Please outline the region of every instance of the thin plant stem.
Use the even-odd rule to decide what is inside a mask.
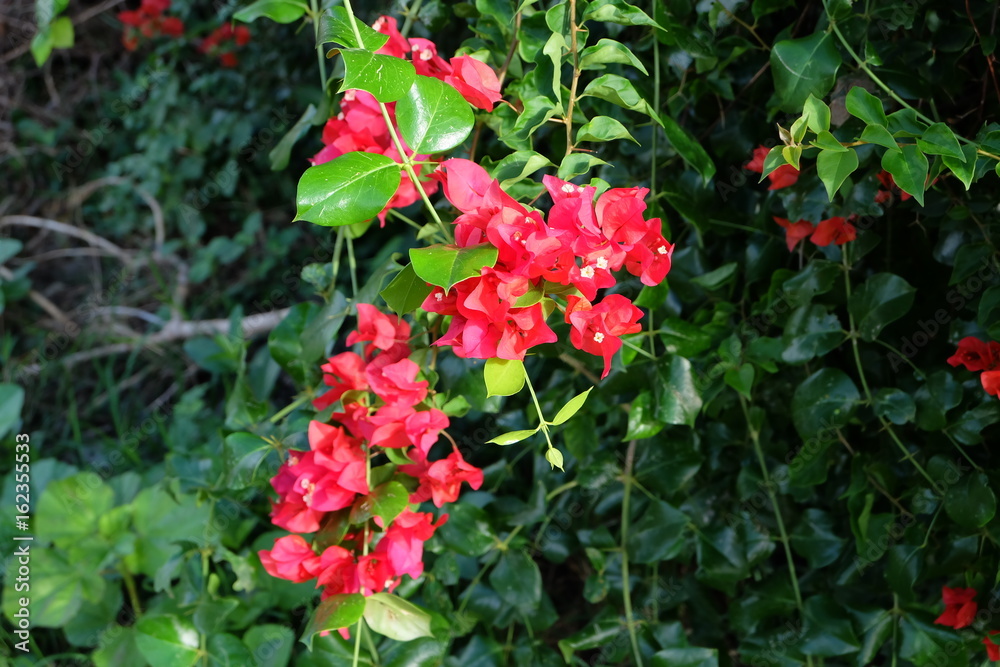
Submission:
[[[316,42],[316,47],[320,75],[321,77],[321,91],[324,97],[328,94],[326,90],[327,82],[325,58],[322,45],[319,41],[320,23],[320,16],[318,0],[310,0],[310,14],[313,22],[314,32],[314,38]]]
[[[576,22],[576,0],[569,0],[569,12],[571,39],[571,51],[573,58],[573,72],[566,114],[564,121],[566,126],[566,150],[565,155],[569,156],[574,147],[572,132],[573,132],[573,114],[579,80],[581,73],[579,62],[579,54],[577,36],[578,28]]]
[[[124,564],[120,569],[134,614],[137,618],[143,614],[134,578],[131,573]]]
[[[553,450],[554,446],[552,443],[546,422],[543,416],[542,410],[530,379],[525,372],[525,383],[527,386],[538,416],[540,428],[544,434],[549,448]]]
[[[404,23],[400,31],[403,37],[407,37],[412,27],[413,22],[421,7],[423,0],[414,0],[414,2],[408,7],[404,13],[405,17]]]
[[[353,244],[353,239],[349,232],[346,233],[346,242],[352,291],[352,296],[357,296],[358,291],[357,278],[357,266],[354,253]]]
[[[620,541],[622,564],[621,563],[622,575],[623,602],[625,609],[626,619],[634,660],[634,664],[638,667],[643,667],[643,663],[636,631],[631,596],[628,554],[626,549],[629,527],[630,500],[632,483],[632,476],[635,454],[636,440],[631,440],[627,447],[623,477],[624,491],[622,503],[621,524],[621,536]]]
[[[959,444],[948,430],[945,429],[941,432],[950,440],[953,445],[972,466],[979,472],[984,472],[982,468],[970,457],[963,447]]]
[[[278,422],[290,413],[307,402],[313,397],[307,393],[300,396],[293,402],[282,409],[270,418],[269,422],[273,424]]]

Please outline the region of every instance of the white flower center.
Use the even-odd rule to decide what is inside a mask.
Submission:
[[[657,252],[662,255],[664,255],[668,254],[668,250],[667,250],[666,246],[661,245],[661,246],[657,248]]]
[[[385,21],[384,17],[380,17],[375,21],[373,25],[373,29],[379,32],[385,23]]]
[[[580,272],[581,276],[588,279],[593,278],[595,271],[593,266],[588,265],[582,268]]]
[[[341,111],[337,116],[337,119],[343,121],[345,118],[345,113]]]
[[[419,59],[423,61],[427,61],[432,59],[433,55],[430,49],[425,49],[420,52]]]
[[[290,466],[294,466],[298,464],[299,460],[297,456],[291,455],[288,459],[288,463]]]
[[[596,332],[593,337],[593,340],[598,343],[602,343],[605,338],[605,334],[601,332]]]
[[[343,100],[347,101],[354,101],[356,97],[356,89],[350,89],[345,91]]]
[[[609,264],[607,258],[603,257],[599,257],[596,262],[597,268],[604,270],[608,268]]]
[[[443,301],[443,294],[439,292],[435,294],[435,299],[440,302],[441,301]]]
[[[561,187],[562,192],[569,194],[577,191],[577,187],[570,183],[566,183]]]

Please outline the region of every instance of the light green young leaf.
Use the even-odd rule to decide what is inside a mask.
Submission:
[[[868,125],[888,126],[888,120],[883,107],[882,101],[861,87],[853,87],[846,95],[845,103],[847,111],[852,115],[862,120]]]
[[[565,422],[573,416],[582,407],[593,388],[593,386],[585,391],[575,396],[566,403],[558,412],[550,423],[552,425],[559,425]]]
[[[644,74],[648,75],[646,68],[638,58],[623,43],[607,38],[601,38],[597,44],[585,48],[580,54],[580,68],[584,70],[605,70],[605,65],[613,63],[629,65],[638,69]]]
[[[626,139],[638,144],[622,123],[615,119],[607,116],[597,116],[578,129],[576,137],[577,144],[584,141],[603,142],[621,139]]]
[[[263,16],[268,18],[277,23],[286,24],[299,20],[306,12],[308,8],[307,4],[300,0],[258,0],[250,5],[236,12],[233,17],[236,20],[249,23]]]
[[[416,77],[416,72],[412,64],[405,60],[386,55],[374,54],[364,49],[342,49],[341,53],[345,66],[345,77],[339,92],[355,89],[364,90],[372,94],[379,102],[386,103],[398,101],[404,97],[410,89]]]
[[[495,266],[498,255],[498,249],[487,242],[476,246],[460,247],[448,245],[434,245],[423,248],[410,249],[409,254],[414,271],[420,278],[429,283],[441,287],[447,292],[458,282],[474,276],[479,276],[482,268]]]
[[[581,95],[581,97],[588,96],[596,97],[630,110],[646,114],[662,125],[659,116],[635,88],[631,82],[623,77],[615,74],[605,74],[590,82]]]
[[[492,444],[496,444],[502,446],[513,444],[524,440],[538,432],[539,428],[534,429],[522,430],[513,431],[499,435],[485,442]]]
[[[368,596],[364,611],[364,618],[373,631],[394,640],[404,642],[419,638],[432,636],[430,628],[431,617],[428,613],[416,605],[396,595],[382,592]]]
[[[484,377],[486,384],[488,396],[508,396],[516,394],[523,388],[526,378],[523,362],[516,360],[508,360],[496,358],[486,360],[484,371]]]
[[[908,144],[901,147],[901,151],[887,151],[883,156],[881,162],[883,168],[891,174],[896,185],[909,194],[922,206],[924,205],[924,197],[925,187],[928,171],[928,160],[916,145]]]

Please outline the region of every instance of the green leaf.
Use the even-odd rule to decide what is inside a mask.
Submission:
[[[669,424],[685,424],[692,427],[702,405],[702,399],[695,385],[690,361],[682,357],[673,356],[668,363],[661,363],[657,370],[657,380],[655,386],[657,401],[655,415],[657,420]]]
[[[488,396],[508,396],[516,394],[523,388],[526,378],[523,362],[518,360],[508,360],[497,358],[487,359],[484,368],[484,376]]]
[[[878,125],[867,125],[863,131],[861,137],[863,141],[884,147],[891,151],[900,151],[901,149],[896,139],[884,126]]]
[[[783,360],[789,363],[804,363],[818,356],[823,356],[837,347],[845,340],[843,328],[836,314],[828,311],[826,306],[815,304],[811,305],[807,304],[796,309],[792,312],[786,324],[783,336],[784,346],[781,356]]]
[[[329,162],[308,168],[299,180],[296,197],[297,211],[295,220],[305,220],[324,226],[343,226],[365,221],[374,217],[383,210],[398,188],[401,181],[400,164],[385,155],[361,152],[349,152]]]
[[[396,116],[399,128],[405,140],[414,153],[423,154],[443,152],[460,145],[468,136],[474,124],[474,116],[470,106],[455,88],[433,77],[418,75],[406,95],[396,105]]]
[[[657,499],[652,499],[643,512],[640,519],[631,526],[626,545],[630,559],[637,563],[652,563],[670,560],[680,554],[684,546],[682,538],[690,520],[686,515],[668,503]]]
[[[853,316],[859,333],[863,339],[870,342],[875,340],[884,327],[905,315],[913,305],[916,290],[901,277],[888,273],[881,273],[872,276],[857,290],[852,294],[848,304],[848,309]]]
[[[349,20],[349,15],[344,7],[334,7],[322,13],[317,40],[317,46],[330,42],[334,42],[348,48],[364,49],[373,52],[379,50],[389,39],[388,35],[383,34],[354,17],[354,23],[361,37],[361,43],[359,43]]]
[[[729,262],[707,273],[698,276],[691,279],[691,282],[702,287],[707,290],[711,291],[719,289],[725,285],[735,274],[739,264],[735,262]]]
[[[310,104],[293,126],[282,137],[269,153],[270,168],[273,172],[285,169],[289,162],[291,150],[313,122],[317,114],[317,110],[314,105]]]
[[[584,21],[592,20],[602,22],[607,22],[630,26],[644,25],[663,29],[656,22],[640,9],[621,0],[594,0],[589,5],[583,16]]]
[[[275,624],[262,624],[251,627],[243,636],[243,641],[254,657],[254,667],[287,667],[294,647],[294,632],[286,626]]]
[[[409,491],[398,481],[389,481],[374,488],[368,497],[373,503],[371,514],[383,518],[384,525],[388,526],[394,519],[406,509],[409,503]]]
[[[748,399],[750,399],[752,387],[755,375],[755,371],[753,365],[749,363],[745,363],[737,368],[731,368],[726,371],[724,375],[724,380],[727,385],[734,389]]]
[[[390,309],[400,316],[415,311],[432,291],[431,287],[423,280],[418,277],[411,264],[407,264],[385,288],[379,293]]]
[[[812,508],[805,511],[799,523],[790,535],[790,540],[793,550],[808,561],[811,569],[815,570],[831,564],[838,558],[844,547],[844,540],[836,535],[833,529],[833,520],[829,514],[819,509]]]
[[[810,94],[822,99],[830,92],[836,79],[836,74],[842,61],[840,54],[836,47],[834,38],[828,33],[818,32],[805,38],[780,41],[774,45],[770,57],[776,91],[784,111],[796,113],[801,110]]]
[[[444,543],[452,550],[461,555],[474,557],[479,556],[491,550],[497,543],[497,537],[490,524],[488,515],[483,509],[463,502],[450,505],[448,510],[449,520],[438,529],[435,535],[440,535]]]
[[[817,172],[826,189],[829,200],[833,201],[834,196],[846,179],[857,169],[859,162],[856,152],[852,149],[842,151],[820,150],[817,160]]]
[[[975,274],[985,269],[992,273],[992,260],[994,253],[992,246],[985,243],[967,243],[961,245],[955,253],[953,269],[949,282],[949,286],[959,285]],[[985,325],[988,327],[993,322],[989,322]]]
[[[874,398],[873,407],[876,415],[897,425],[901,425],[914,420],[916,412],[916,405],[913,399],[909,394],[898,389],[884,388],[878,391]]]
[[[601,38],[598,43],[584,49],[580,54],[580,70],[604,70],[606,64],[612,63],[630,65],[640,70],[645,75],[649,74],[642,63],[623,43],[607,38]]]
[[[67,547],[80,540],[97,532],[100,518],[110,511],[114,503],[114,491],[94,472],[82,472],[75,475],[49,484],[39,500],[36,512],[36,521],[39,532],[59,546]]]
[[[487,443],[504,446],[516,443],[524,440],[538,432],[540,427],[535,429],[511,431],[500,435],[487,441]]]
[[[489,582],[502,600],[516,608],[522,613],[529,613],[541,603],[542,589],[541,575],[538,566],[525,550],[509,549],[503,552],[489,576]]]
[[[149,615],[141,618],[136,625],[136,644],[146,660],[153,667],[179,667],[195,665],[199,659],[199,634],[188,619],[172,615]]]
[[[490,171],[492,177],[500,182],[501,188],[506,189],[541,169],[553,164],[548,158],[532,150],[524,150],[515,152],[506,156],[494,165]]]
[[[764,161],[762,173],[758,182],[762,182],[768,175],[776,169],[788,163],[785,157],[782,145],[778,145],[770,149],[770,150]]]
[[[632,402],[628,417],[628,429],[622,441],[649,438],[660,432],[665,425],[661,422],[657,421],[654,416],[653,396],[650,391],[646,390],[641,392]]]
[[[526,141],[535,130],[543,125],[557,113],[561,112],[561,108],[548,98],[543,96],[534,96],[525,101],[523,110],[518,117],[513,126],[507,134],[501,135],[501,139],[507,141]]]
[[[686,163],[697,171],[706,183],[716,174],[716,167],[700,143],[689,133],[684,129],[669,115],[664,114],[659,116],[664,132],[673,147]]]
[[[947,156],[961,160],[965,160],[965,155],[954,132],[945,124],[939,122],[933,124],[925,130],[922,136],[917,138],[917,146],[926,154]]]
[[[840,264],[826,260],[813,260],[800,272],[783,283],[782,289],[786,298],[792,306],[800,306],[810,303],[813,297],[829,292],[842,274],[842,268]]]
[[[805,600],[803,640],[800,650],[805,655],[831,657],[857,652],[861,647],[850,621],[850,615],[844,613],[844,608],[827,595],[814,595]]]
[[[626,139],[638,144],[622,123],[613,118],[606,116],[597,116],[578,129],[576,137],[577,144],[584,141],[597,142],[603,142],[621,139]]]
[[[797,431],[803,440],[817,439],[826,440],[833,438],[832,429],[841,427],[847,423],[860,401],[860,395],[853,381],[842,370],[827,367],[817,371],[799,385],[794,392],[791,406],[793,422]]]
[[[263,16],[268,18],[277,23],[284,24],[295,22],[305,14],[308,8],[305,2],[298,0],[258,0],[250,5],[236,12],[232,17],[236,20],[249,23]]]
[[[30,43],[30,51],[35,62],[38,67],[42,67],[48,59],[53,49],[54,45],[51,28],[48,26],[38,32],[32,39]]]
[[[21,412],[24,401],[24,389],[17,385],[4,383],[0,385],[0,440],[10,432],[19,424]]]
[[[997,500],[986,475],[980,472],[971,472],[956,483],[948,487],[945,494],[944,505],[949,517],[959,525],[969,529],[977,529],[981,528],[991,521],[996,514]]]
[[[369,596],[364,611],[364,618],[373,631],[396,641],[409,641],[422,637],[432,637],[430,626],[431,618],[428,613],[416,605],[396,595],[382,592]]]
[[[71,48],[74,44],[74,27],[70,18],[64,16],[56,18],[52,23],[50,27],[53,47],[62,49]]]
[[[887,151],[883,156],[881,162],[883,168],[891,174],[896,185],[906,192],[914,197],[922,207],[924,203],[924,193],[928,170],[928,160],[915,145],[908,144],[901,147],[901,151]]]
[[[918,667],[937,667],[940,663],[939,657],[955,656],[954,659],[949,659],[948,666],[964,667],[968,662],[964,652],[955,653],[956,632],[950,628],[937,626],[919,619],[914,614],[904,613],[900,621],[901,637],[899,655],[902,659],[911,662]]]
[[[364,90],[372,94],[379,102],[386,103],[398,101],[406,96],[416,78],[416,72],[412,64],[405,60],[386,55],[375,54],[363,49],[342,49],[341,53],[345,66],[345,77],[339,92],[355,89]]]
[[[569,181],[576,176],[586,174],[594,166],[606,164],[606,162],[589,153],[571,153],[563,158],[557,170],[557,176],[561,179]]]
[[[719,667],[718,649],[695,647],[688,647],[686,648],[669,648],[661,650],[652,656],[651,663],[652,667]]]
[[[5,238],[0,238],[0,265],[18,254],[23,248],[23,243],[17,239]],[[2,437],[2,433],[0,433],[0,437]]]
[[[627,109],[646,114],[658,123],[662,124],[658,114],[654,110],[635,88],[631,81],[615,74],[605,74],[590,82],[581,95],[581,97],[590,96],[607,101]]]
[[[939,370],[930,374],[926,382],[912,395],[917,405],[917,414],[914,424],[923,431],[935,431],[947,427],[947,412],[957,406],[962,401],[962,388],[949,371]]]
[[[586,400],[593,388],[593,386],[585,391],[575,396],[566,403],[557,413],[551,422],[548,423],[551,425],[558,425],[562,424],[575,415],[584,404]]]
[[[845,104],[848,113],[862,120],[868,125],[888,126],[888,121],[881,100],[861,87],[852,87],[846,95]]]
[[[334,630],[355,625],[366,611],[366,597],[358,592],[353,594],[340,594],[334,595],[321,602],[315,610],[303,635],[301,640],[311,651],[313,640],[316,634],[323,631]]]
[[[946,167],[951,170],[954,175],[960,179],[968,192],[975,177],[976,166],[978,157],[976,145],[969,144],[962,147],[963,158],[958,159],[948,155],[944,155],[942,159]]]
[[[410,249],[409,254],[414,271],[424,281],[443,288],[447,292],[455,284],[469,278],[480,275],[482,268],[493,267],[497,260],[498,249],[487,242],[474,246],[461,247],[440,244],[427,247]]]
[[[850,149],[842,144],[829,131],[822,131],[817,134],[817,137],[811,143],[811,145],[828,151],[837,152],[845,152],[852,149]]]
[[[805,101],[803,109],[803,117],[806,121],[807,127],[815,133],[829,132],[831,120],[831,112],[829,106],[821,100],[810,94]]]

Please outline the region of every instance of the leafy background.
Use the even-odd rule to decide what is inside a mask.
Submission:
[[[577,415],[556,431],[566,470],[552,471],[536,438],[502,448],[485,440],[536,423],[527,397],[487,398],[479,364],[441,355],[439,387],[471,404],[454,430],[465,457],[487,471],[481,491],[464,493],[429,548],[426,576],[401,591],[435,615],[435,637],[364,647],[364,664],[393,665],[794,665],[963,665],[985,661],[980,638],[997,624],[996,464],[991,457],[1000,409],[971,373],[944,364],[962,336],[998,337],[996,161],[982,155],[971,167],[971,190],[938,152],[926,151],[932,187],[896,180],[924,199],[874,203],[888,148],[870,140],[856,147],[858,166],[831,196],[809,149],[796,185],[771,192],[744,168],[754,147],[778,143],[775,123],[790,129],[812,93],[831,107],[830,130],[841,143],[877,135],[878,111],[852,113],[847,91],[860,86],[879,98],[899,140],[908,105],[990,153],[999,151],[993,3],[903,2],[658,2],[640,6],[663,30],[614,2],[578,3],[588,20],[587,44],[616,39],[633,55],[602,56],[582,76],[580,90],[609,73],[578,106],[578,114],[614,118],[635,140],[592,142],[567,163],[565,126],[547,120],[567,97],[570,66],[556,67],[545,47],[555,30],[544,2],[424,0],[414,14],[411,35],[434,39],[443,55],[464,47],[501,67],[515,37],[504,95],[513,103],[479,119],[474,156],[525,198],[538,195],[540,174],[584,172],[618,186],[646,186],[677,247],[667,289],[643,290],[636,280],[619,287],[647,311],[647,334],[636,338]],[[313,590],[266,576],[255,552],[272,544],[267,480],[278,466],[281,447],[302,447],[309,410],[282,410],[319,381],[320,360],[338,348],[350,267],[333,274],[334,238],[326,228],[292,221],[297,180],[318,148],[323,111],[310,28],[258,19],[237,68],[225,70],[197,53],[194,39],[154,41],[131,55],[118,47],[117,3],[96,13],[70,2],[76,42],[38,67],[26,51],[34,17],[29,2],[3,10],[5,83],[0,231],[3,383],[0,433],[5,449],[0,542],[14,536],[14,433],[30,433],[32,452],[32,655],[17,655],[9,628],[3,642],[13,664],[294,665],[349,664],[351,648],[335,636],[316,639],[311,652],[297,642],[317,601]],[[359,300],[372,302],[414,240],[409,230],[392,222],[354,239]],[[593,358],[552,349],[526,363],[546,415],[592,385]],[[815,221],[857,214],[858,239],[846,246],[788,248],[772,216]],[[973,631],[936,627],[942,585],[976,587],[982,608]],[[176,1],[171,7],[193,34],[206,34],[242,6]],[[85,238],[19,224],[18,215],[60,221],[93,235]],[[9,621],[17,601],[6,577],[2,605]],[[365,6],[365,21],[405,6]],[[238,324],[249,316],[260,328],[244,336]],[[913,148],[900,151],[904,164],[921,161]],[[65,319],[39,307],[40,293]],[[296,126],[310,104],[321,112]]]

